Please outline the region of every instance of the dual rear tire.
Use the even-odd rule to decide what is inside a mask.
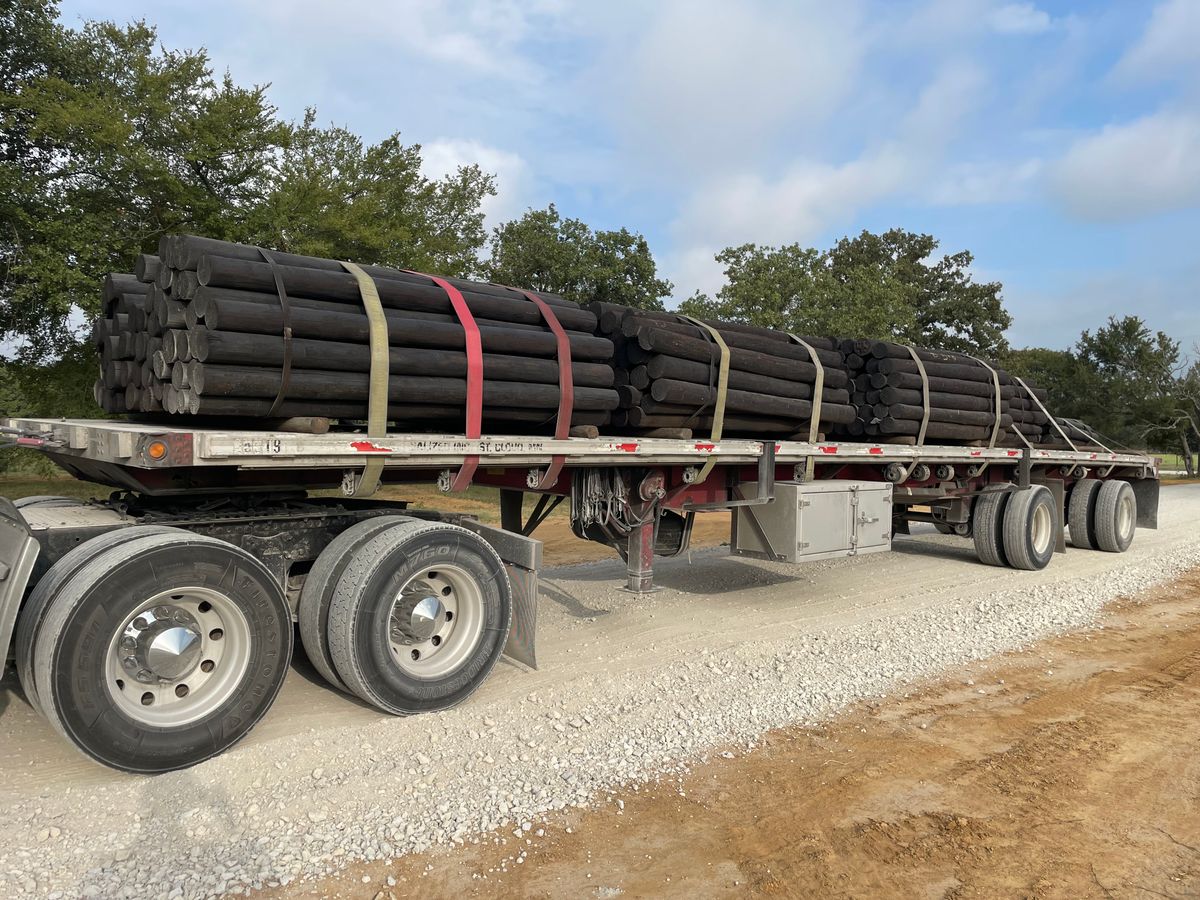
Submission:
[[[1058,507],[1049,489],[1040,484],[1021,490],[988,492],[976,499],[972,519],[972,532],[978,557],[986,564],[1029,570],[1043,569],[1052,557],[1061,527]],[[1126,481],[1082,479],[1072,488],[1067,507],[1067,526],[1074,547],[1124,553],[1133,541],[1137,517],[1136,499],[1131,485]]]
[[[1034,485],[1017,491],[999,491],[986,493],[976,499],[972,522],[972,532],[977,554],[982,562],[990,565],[1003,566],[1025,570],[1039,570],[1046,567],[1053,555],[1061,525],[1052,493],[1043,485]]]
[[[128,772],[155,773],[188,767],[225,751],[248,733],[270,707],[282,685],[290,661],[293,631],[289,608],[275,577],[248,552],[226,542],[174,528],[140,526],[107,533],[78,547],[59,559],[39,582],[22,612],[17,635],[18,671],[27,696],[59,732],[95,761]]]
[[[322,552],[307,580],[300,601],[301,636],[310,659],[330,683],[393,715],[406,715],[445,709],[460,703],[478,688],[502,655],[512,619],[511,587],[502,561],[491,546],[474,533],[457,525],[392,517],[364,521],[343,533]]]
[[[1072,544],[1077,548],[1099,550],[1107,552],[1124,552],[1131,545],[1136,528],[1137,512],[1136,500],[1132,487],[1128,482],[1117,480],[1101,481],[1094,479],[1083,479],[1076,483],[1072,491],[1068,507],[1068,529]]]

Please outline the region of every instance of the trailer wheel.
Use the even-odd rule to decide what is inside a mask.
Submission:
[[[49,604],[65,583],[95,556],[111,548],[148,535],[166,533],[187,535],[183,530],[161,526],[134,526],[106,532],[72,549],[55,562],[38,581],[19,613],[15,638],[15,655],[19,679],[27,699],[34,708],[45,715],[39,699],[34,673],[35,669],[34,653],[37,636]]]
[[[1132,542],[1136,528],[1137,514],[1136,499],[1131,485],[1124,480],[1103,481],[1097,493],[1094,511],[1096,542],[1099,549],[1108,552],[1125,552]]]
[[[1082,479],[1076,483],[1072,490],[1068,506],[1068,530],[1073,546],[1083,549],[1096,549],[1095,511],[1097,494],[1102,482],[1096,479]]]
[[[1007,566],[1004,549],[1003,532],[1004,513],[1010,494],[1004,491],[987,492],[975,500],[972,517],[972,534],[976,551],[980,560],[986,564],[996,566]]]
[[[358,548],[336,586],[329,613],[329,646],[336,669],[344,684],[365,701],[391,714],[404,715],[440,710],[461,702],[481,684],[501,655],[511,623],[512,601],[508,578],[499,556],[482,538],[462,527],[443,523],[411,522],[390,528]]]
[[[224,541],[189,533],[143,535],[95,554],[53,595],[37,635],[34,651],[34,673],[41,705],[51,723],[89,757],[108,766],[132,772],[155,773],[183,768],[217,755],[241,739],[266,712],[284,681],[292,647],[292,622],[286,599],[271,573],[250,554]]]
[[[1003,520],[1003,543],[1008,565],[1016,569],[1037,570],[1044,569],[1052,558],[1061,528],[1053,496],[1049,489],[1041,484],[1014,492],[1005,509]]]
[[[339,677],[329,651],[328,638],[329,609],[335,587],[356,549],[384,530],[398,524],[414,521],[410,516],[386,515],[366,519],[343,531],[320,552],[307,576],[300,596],[298,615],[302,643],[309,660],[325,679],[336,688],[351,693]]]

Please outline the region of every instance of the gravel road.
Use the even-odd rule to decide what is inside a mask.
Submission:
[[[387,859],[505,827],[534,840],[542,820],[556,809],[605,800],[608,788],[680,772],[707,755],[751,749],[762,732],[782,725],[820,721],[857,699],[883,695],[951,666],[1092,623],[1103,605],[1115,596],[1133,594],[1200,564],[1200,484],[1164,489],[1159,531],[1140,531],[1129,553],[1114,555],[1070,549],[1041,574],[997,569],[976,563],[969,542],[930,533],[896,541],[894,553],[792,567],[703,552],[659,565],[660,592],[642,598],[622,592],[620,565],[605,563],[551,570],[543,578],[537,673],[505,663],[467,704],[444,714],[392,720],[326,688],[308,666],[295,667],[274,710],[247,740],[226,755],[187,771],[151,778],[115,774],[83,760],[29,709],[11,677],[0,684],[0,798],[7,824],[0,848],[0,896],[200,897],[328,873],[355,859]]]

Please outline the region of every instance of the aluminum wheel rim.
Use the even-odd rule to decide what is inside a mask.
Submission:
[[[207,587],[182,587],[159,593],[143,602],[127,617],[110,642],[106,670],[106,687],[117,708],[142,725],[167,728],[185,726],[210,715],[232,696],[248,669],[251,652],[251,628],[244,614],[227,595]]]
[[[1032,544],[1035,551],[1039,555],[1045,552],[1051,543],[1052,520],[1049,507],[1043,504],[1039,504],[1034,509],[1032,525]]]
[[[389,612],[389,645],[394,662],[405,674],[422,679],[437,679],[453,673],[471,657],[483,634],[484,616],[483,592],[476,580],[467,570],[456,564],[445,564],[424,570],[410,578],[398,592]],[[425,618],[432,610],[431,598],[435,598],[445,617],[430,626],[431,632],[427,637],[422,630],[415,636],[405,632],[405,625],[411,625],[413,616],[405,617],[415,600],[421,604],[421,609],[414,610],[415,618]]]
[[[1117,533],[1122,539],[1131,533],[1133,529],[1134,511],[1134,506],[1133,497],[1126,495],[1120,498],[1117,510]]]

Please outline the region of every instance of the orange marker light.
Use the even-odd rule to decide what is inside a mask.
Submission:
[[[147,455],[152,459],[158,461],[164,459],[167,455],[168,449],[166,444],[161,441],[153,441],[147,447]]]

